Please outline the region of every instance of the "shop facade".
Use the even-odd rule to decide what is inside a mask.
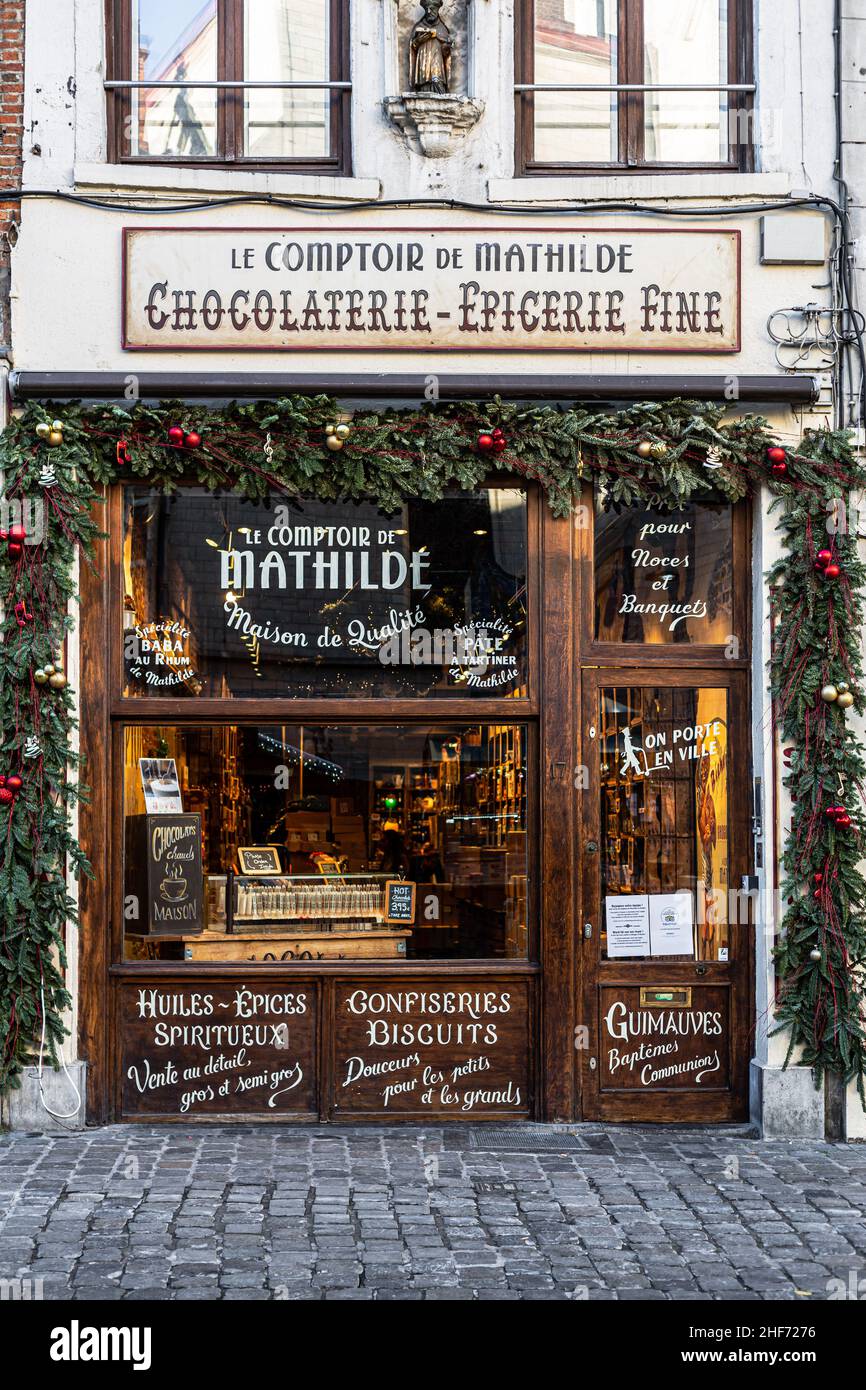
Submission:
[[[724,458],[700,434],[758,412],[782,448],[835,417],[832,375],[809,361],[795,371],[778,355],[779,326],[827,269],[835,228],[827,207],[799,198],[794,153],[756,112],[790,114],[792,97],[768,56],[784,31],[781,7],[713,6],[720,78],[685,122],[649,94],[687,80],[688,33],[652,34],[655,6],[619,5],[622,44],[611,44],[609,6],[587,16],[472,4],[448,16],[449,89],[434,116],[403,74],[420,50],[415,11],[369,2],[310,19],[267,5],[305,40],[290,77],[319,87],[242,87],[277,79],[262,56],[271,29],[242,5],[193,6],[160,77],[141,45],[142,7],[109,4],[105,26],[77,3],[61,20],[40,2],[28,5],[27,89],[33,128],[56,129],[56,97],[38,50],[47,24],[65,26],[79,65],[71,127],[26,159],[25,185],[82,194],[82,202],[25,201],[14,261],[12,409],[117,409],[117,470],[101,491],[95,562],[78,564],[78,604],[63,663],[76,694],[88,797],[77,810],[77,833],[95,873],[78,886],[79,923],[67,936],[71,1060],[87,1123],[243,1119],[303,1122],[524,1120],[760,1124],[766,1134],[823,1134],[826,1099],[772,1031],[781,854],[790,807],[766,676],[774,621],[764,574],[780,553],[768,488],[729,501],[713,485]],[[635,456],[662,464],[671,431],[646,406],[697,429],[708,487],[674,509],[668,495],[639,500],[594,466],[607,434],[633,428]],[[539,481],[549,415],[528,447],[532,409],[602,420],[580,490],[558,508]],[[605,69],[613,100],[601,158],[596,107],[566,116],[556,102],[587,93],[574,56]],[[308,492],[271,485],[292,402],[314,422],[291,437],[311,483]],[[443,421],[434,465],[453,460],[449,486],[424,488],[428,417]],[[176,462],[172,489],[138,465],[158,430]],[[328,487],[329,468],[351,460],[371,483],[349,502]],[[831,133],[818,129],[805,157],[826,182],[833,162]],[[660,69],[643,71],[637,14]],[[858,1133],[857,1101],[841,1096],[849,1133]],[[178,123],[178,90],[196,110]],[[257,486],[237,484],[240,457]]]

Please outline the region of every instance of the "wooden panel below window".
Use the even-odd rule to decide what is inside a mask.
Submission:
[[[287,986],[264,978],[260,981],[168,983],[123,984],[119,991],[119,1040],[121,1051],[121,1109],[123,1118],[259,1115],[271,1117],[310,1116],[317,1114],[316,1049],[318,1002],[317,984],[306,979]]]
[[[503,985],[477,977],[464,979],[457,977],[431,981],[399,979],[337,983],[334,990],[334,1029],[335,1051],[333,1117],[364,1115],[465,1120],[526,1117],[530,1112],[530,1017],[528,981],[515,979]]]
[[[669,985],[660,977],[659,984],[627,986],[602,986],[599,992],[599,1018],[601,1090],[645,1095],[657,1091],[691,1091],[698,1095],[731,1087],[731,1038],[729,1008],[730,992],[728,984]],[[655,1113],[647,1110],[647,1118],[656,1118]]]

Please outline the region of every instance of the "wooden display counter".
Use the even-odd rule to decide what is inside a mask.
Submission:
[[[322,960],[403,959],[406,955],[406,943],[412,932],[405,930],[390,930],[381,928],[367,931],[335,931],[291,934],[248,930],[230,933],[206,931],[184,939],[186,959],[199,962],[233,962],[264,961],[269,963],[293,960]]]

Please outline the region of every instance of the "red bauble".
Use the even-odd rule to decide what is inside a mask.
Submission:
[[[193,431],[186,434],[183,441],[185,447],[192,449],[199,447],[202,441],[199,433]]]
[[[836,579],[841,573],[841,567],[835,563],[830,563],[824,567],[823,572],[825,577],[829,579]]]
[[[771,473],[774,477],[781,478],[787,476],[788,472],[787,463],[783,462],[778,463],[774,463],[771,468]]]
[[[23,544],[26,538],[26,532],[23,524],[14,524],[9,529],[9,540],[16,543]]]
[[[821,884],[823,881],[823,873],[819,871],[814,873],[813,880],[815,884]]]
[[[844,812],[836,817],[836,826],[842,828],[848,828],[851,824],[851,818],[849,814],[843,811]]]
[[[831,805],[826,808],[825,813],[826,818],[830,820],[835,821],[838,811],[844,811],[844,808],[838,808],[833,805]]]
[[[180,447],[184,441],[184,430],[179,426],[176,425],[169,428],[168,433],[168,439],[170,444],[175,447]]]
[[[121,438],[116,445],[116,461],[119,468],[129,464],[131,460],[129,453],[127,441]]]
[[[816,557],[816,564],[823,568],[827,566],[832,561],[832,551],[828,549],[824,548],[817,552]]]
[[[16,795],[20,792],[23,786],[23,779],[17,774],[12,774],[6,778],[5,783],[6,787]]]
[[[0,805],[10,806],[14,804],[15,798],[14,794],[6,787],[0,787]]]
[[[17,542],[10,542],[8,546],[8,553],[11,558],[15,559],[21,556],[23,552],[23,548],[21,544]]]
[[[786,462],[787,457],[786,450],[779,446],[772,446],[767,449],[767,459],[772,464],[777,464]]]
[[[500,438],[504,438],[503,432],[500,427],[496,427],[491,431],[494,439]]]
[[[507,444],[507,440],[501,436],[493,439],[493,452],[499,454],[505,451]]]
[[[488,433],[483,433],[478,436],[477,447],[480,453],[492,452],[494,443],[493,436]]]
[[[814,900],[820,900],[822,893],[822,888],[816,888],[813,893]]]

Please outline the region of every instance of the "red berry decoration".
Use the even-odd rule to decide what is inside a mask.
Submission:
[[[11,559],[15,559],[19,558],[23,552],[23,548],[21,544],[17,542],[10,542],[8,546],[8,553]]]
[[[781,478],[787,476],[788,472],[787,462],[781,462],[772,464],[771,469],[771,473],[774,477]]]
[[[823,570],[824,576],[829,579],[836,579],[841,573],[841,567],[835,563],[830,563],[825,566]]]
[[[131,462],[127,441],[123,438],[116,444],[116,460],[118,467],[123,467]]]
[[[786,463],[787,458],[787,454],[785,449],[779,446],[772,446],[767,449],[767,459],[772,464],[777,464]]]
[[[825,568],[832,560],[832,551],[826,548],[823,548],[817,552],[815,562],[818,567]]]
[[[843,810],[842,814],[836,816],[836,826],[842,828],[848,828],[851,824],[851,818],[849,814]]]
[[[6,787],[0,787],[0,805],[9,806],[13,806],[15,799],[15,795]]]
[[[815,884],[821,884],[823,881],[823,877],[824,877],[822,872],[816,872],[813,876],[813,880]]]
[[[202,441],[199,433],[193,431],[185,434],[183,441],[185,447],[192,449],[200,447]]]
[[[492,434],[488,433],[483,433],[478,436],[477,446],[479,453],[488,453],[493,451],[494,441]]]
[[[168,433],[168,439],[170,444],[175,447],[181,447],[184,441],[185,431],[179,426],[176,425],[169,428]]]

